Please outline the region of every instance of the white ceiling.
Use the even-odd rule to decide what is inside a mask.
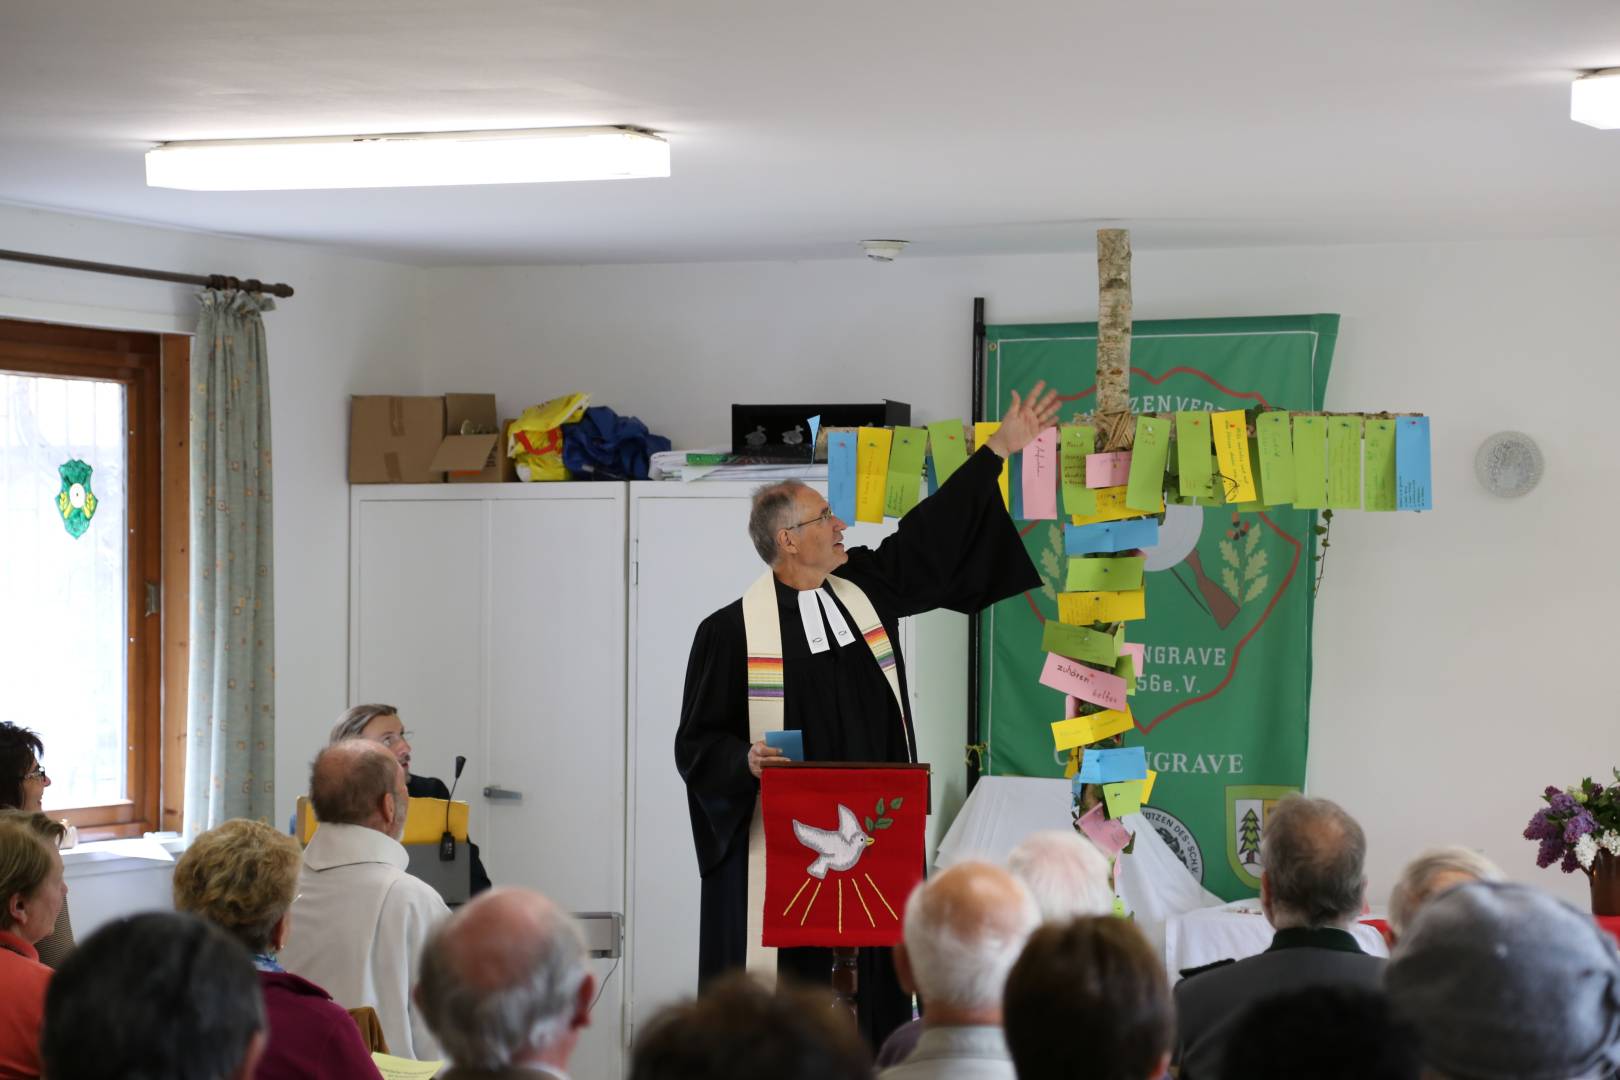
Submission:
[[[1620,4],[1612,0],[986,0],[579,0],[0,0],[0,200],[228,234],[314,243],[424,265],[858,257],[863,237],[909,238],[913,255],[1086,250],[1099,223],[1128,224],[1138,248],[1620,233],[1620,132],[1599,132],[1568,121],[1568,82],[1577,70],[1620,65]],[[142,154],[157,140],[593,124],[633,124],[665,132],[673,145],[671,180],[315,193],[192,193],[144,188]]]

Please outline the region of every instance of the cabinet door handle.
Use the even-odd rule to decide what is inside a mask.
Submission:
[[[491,785],[483,788],[483,793],[486,798],[493,800],[521,800],[522,792]]]

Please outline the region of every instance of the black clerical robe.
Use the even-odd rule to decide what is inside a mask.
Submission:
[[[748,831],[760,784],[748,769],[749,730],[744,617],[740,598],[706,618],[697,629],[690,657],[675,748],[676,764],[687,786],[689,809],[702,882],[699,985],[725,970],[744,967],[746,956]],[[933,496],[923,499],[876,549],[855,547],[835,573],[865,591],[894,645],[902,699],[906,698],[906,667],[899,649],[898,619],[942,607],[969,614],[1041,583],[1001,498],[997,479],[1004,462],[992,449],[980,448]],[[904,712],[858,630],[854,642],[840,648],[829,631],[829,650],[812,654],[805,639],[796,590],[776,582],[784,671],[784,728],[802,730],[807,761],[915,761],[915,739],[908,707]],[[864,948],[860,951],[859,1008],[862,1030],[874,1046],[911,1015],[908,999],[899,986],[889,949]],[[830,949],[781,949],[778,972],[826,984]],[[852,629],[859,623],[825,585],[822,594],[839,608]]]

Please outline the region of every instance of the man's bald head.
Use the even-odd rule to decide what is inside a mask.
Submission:
[[[1025,887],[1005,871],[988,863],[962,862],[942,872],[915,891],[907,903],[904,924],[904,951],[916,989],[929,1005],[968,1010],[999,1009],[1006,977],[1030,934],[1040,922],[1040,913]]]
[[[404,773],[392,754],[378,743],[352,737],[330,745],[317,754],[312,765],[309,793],[310,801],[318,820],[324,823],[355,825],[377,829],[398,838],[403,826],[407,799]],[[392,797],[392,816],[387,800]]]
[[[501,887],[482,893],[433,931],[424,950],[416,998],[428,1024],[457,1065],[493,1070],[543,1057],[585,1023],[593,983],[585,970],[586,952],[582,936],[573,919],[540,893],[517,887]]]

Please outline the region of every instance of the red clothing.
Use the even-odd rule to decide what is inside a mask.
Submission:
[[[39,962],[36,947],[14,934],[0,930],[0,986],[5,988],[0,995],[0,1080],[40,1077],[42,1070],[40,1041],[43,1025],[45,997],[52,970]]]
[[[353,1080],[380,1076],[352,1017],[319,986],[292,973],[259,971],[269,1029],[266,1050],[256,1070],[254,1080]]]

